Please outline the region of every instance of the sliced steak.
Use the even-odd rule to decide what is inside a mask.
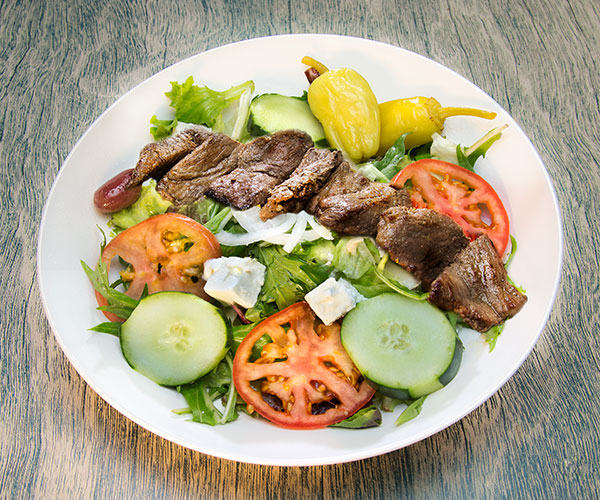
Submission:
[[[391,207],[398,205],[410,205],[409,194],[403,189],[396,189],[386,184],[371,181],[358,172],[352,169],[347,162],[343,162],[330,177],[321,191],[309,201],[306,210],[315,215],[321,224],[330,229],[343,234],[366,235],[374,235],[377,230],[377,224],[382,213]]]
[[[312,140],[309,135],[304,132],[295,130],[286,130],[257,138],[237,149],[235,153],[236,168],[228,174],[224,175],[212,182],[206,194],[218,200],[239,209],[245,209],[265,203],[272,189],[289,177],[292,172],[296,169],[306,152],[313,144]]]
[[[170,201],[176,206],[181,206],[196,201],[202,197],[212,182],[217,178],[232,171],[236,166],[235,156],[231,157],[236,148],[241,147],[240,143],[223,134],[215,133],[209,137],[199,146],[173,166],[161,179],[157,186],[157,191],[166,199]]]
[[[267,220],[282,213],[293,212],[299,212],[303,208],[307,201],[321,189],[331,174],[341,162],[343,158],[341,151],[334,150],[311,148],[307,152],[298,166],[293,172],[290,177],[273,189],[266,203],[260,210],[260,216],[262,220]]]
[[[461,228],[449,217],[429,209],[419,209],[403,207],[394,207],[384,212],[378,225],[376,240],[379,246],[388,252],[392,260],[412,273],[417,279],[421,280],[423,289],[428,291],[432,283],[437,277],[469,243]]]
[[[200,126],[188,128],[182,132],[159,141],[147,144],[141,151],[131,179],[128,186],[133,187],[140,184],[150,177],[160,179],[165,172],[182,158],[191,152],[212,135],[212,131]]]
[[[527,297],[508,281],[507,273],[491,241],[486,235],[482,235],[468,245],[431,285],[431,291],[428,301],[442,309],[455,312],[473,329],[483,332],[515,315],[527,301]]]

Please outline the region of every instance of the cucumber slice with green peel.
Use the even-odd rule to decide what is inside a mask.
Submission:
[[[274,93],[269,93],[255,96],[250,105],[248,129],[251,135],[256,136],[264,135],[283,130],[294,129],[303,131],[309,134],[316,146],[324,147],[328,145],[323,128],[311,111],[307,101],[297,97],[292,97]]]
[[[120,340],[123,355],[131,367],[160,385],[175,386],[192,382],[216,367],[227,351],[229,331],[228,324],[219,309],[198,296],[189,293],[170,291],[165,291],[149,295],[142,299],[121,327]]]
[[[344,317],[341,330],[341,341],[348,354],[359,370],[381,393],[394,398],[405,400],[415,399],[440,389],[454,378],[460,365],[463,347],[454,329],[444,314],[429,303],[408,298],[398,294],[386,293],[361,302]]]

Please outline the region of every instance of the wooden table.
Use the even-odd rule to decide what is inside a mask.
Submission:
[[[598,498],[600,426],[599,286],[600,114],[600,41],[598,5],[592,0],[541,0],[394,2],[387,0],[359,1],[275,2],[227,1],[198,2],[116,1],[7,1],[0,4],[0,265],[1,293],[0,498],[190,498],[233,499],[316,498],[389,499]],[[387,42],[417,52],[456,70],[492,96],[517,120],[540,153],[556,187],[564,218],[565,256],[561,287],[554,310],[537,346],[521,368],[496,395],[458,423],[420,443],[389,454],[352,463],[331,466],[284,468],[240,464],[196,453],[151,434],[112,409],[86,385],[62,353],[46,322],[36,281],[36,241],[44,203],[57,172],[77,140],[103,110],[132,87],[163,68],[193,54],[234,41],[266,35],[303,32],[344,34]]]

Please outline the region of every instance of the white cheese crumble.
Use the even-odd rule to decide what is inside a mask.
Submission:
[[[243,307],[249,308],[255,305],[263,283],[266,267],[255,259],[248,257],[243,258],[237,257],[219,257],[221,258],[207,260],[204,265],[203,278],[206,282],[204,290],[207,294],[216,299],[227,304],[238,304]]]
[[[311,308],[319,318],[326,325],[330,325],[343,316],[355,307],[357,303],[365,299],[349,282],[343,279],[336,280],[335,278],[331,277],[311,291],[305,295],[305,299]]]

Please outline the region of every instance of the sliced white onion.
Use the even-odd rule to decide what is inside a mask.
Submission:
[[[322,235],[313,230],[306,230],[303,237],[302,241],[314,241],[323,237]],[[330,238],[324,238],[327,239],[333,239],[332,237]]]
[[[326,228],[316,221],[316,219],[311,215],[305,212],[306,218],[308,224],[312,229],[316,233],[322,238],[329,240],[332,240],[333,238],[331,231]]]
[[[283,246],[284,251],[291,252],[299,243],[316,240],[320,238],[333,239],[331,232],[317,222],[313,216],[303,211],[297,214],[289,213],[279,215],[266,221],[260,219],[260,207],[256,206],[246,210],[231,210],[232,216],[247,233],[236,234],[223,231],[216,233],[217,240],[223,245],[232,246],[243,246],[262,241]]]
[[[289,238],[287,242],[283,247],[283,250],[288,253],[289,253],[303,240],[303,236],[306,230],[307,222],[302,212],[297,215],[296,220]]]
[[[282,214],[266,221],[263,221],[260,217],[260,206],[256,206],[249,209],[241,211],[239,210],[232,210],[233,216],[240,225],[248,232],[260,231],[287,224],[292,220],[292,225],[295,221],[295,214]]]
[[[246,233],[237,234],[233,233],[229,233],[224,231],[220,232],[215,235],[220,244],[230,246],[237,246],[248,245],[260,241],[271,242],[270,238],[286,233],[294,225],[295,219],[288,218],[284,223],[277,226],[265,228]]]

